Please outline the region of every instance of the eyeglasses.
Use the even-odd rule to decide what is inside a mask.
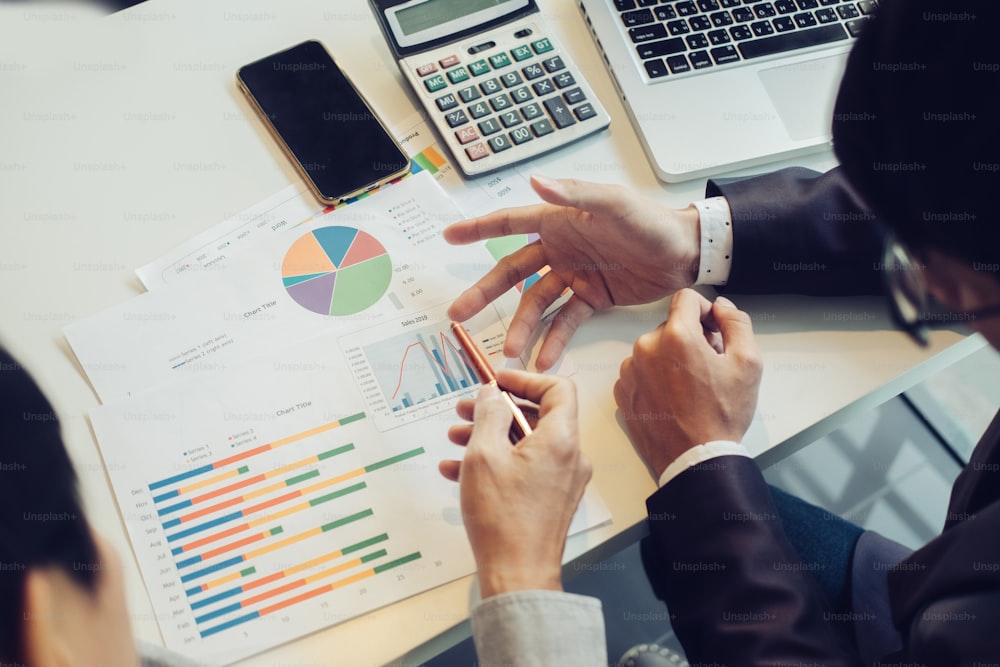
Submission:
[[[882,266],[890,301],[891,315],[897,326],[910,335],[913,340],[923,347],[929,345],[929,332],[932,327],[970,321],[1000,315],[1000,305],[971,311],[952,312],[934,301],[929,295],[924,274],[925,264],[897,238],[890,233],[886,237]]]

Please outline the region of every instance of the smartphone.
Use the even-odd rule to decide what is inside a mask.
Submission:
[[[325,203],[336,203],[376,188],[407,173],[410,167],[409,158],[350,80],[320,43],[310,40],[244,66],[237,73],[237,83],[316,196]]]

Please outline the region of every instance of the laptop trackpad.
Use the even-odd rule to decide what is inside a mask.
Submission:
[[[834,102],[846,57],[842,54],[809,61],[762,70],[758,74],[792,140],[803,140],[830,134]]]

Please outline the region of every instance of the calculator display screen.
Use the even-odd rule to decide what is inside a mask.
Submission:
[[[388,21],[398,42],[405,47],[427,42],[458,33],[501,17],[528,6],[530,0],[415,0],[385,10]]]

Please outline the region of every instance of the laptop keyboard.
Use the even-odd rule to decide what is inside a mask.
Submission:
[[[611,0],[634,46],[636,55],[650,80],[728,64],[854,38],[858,36],[877,7],[877,0]]]

